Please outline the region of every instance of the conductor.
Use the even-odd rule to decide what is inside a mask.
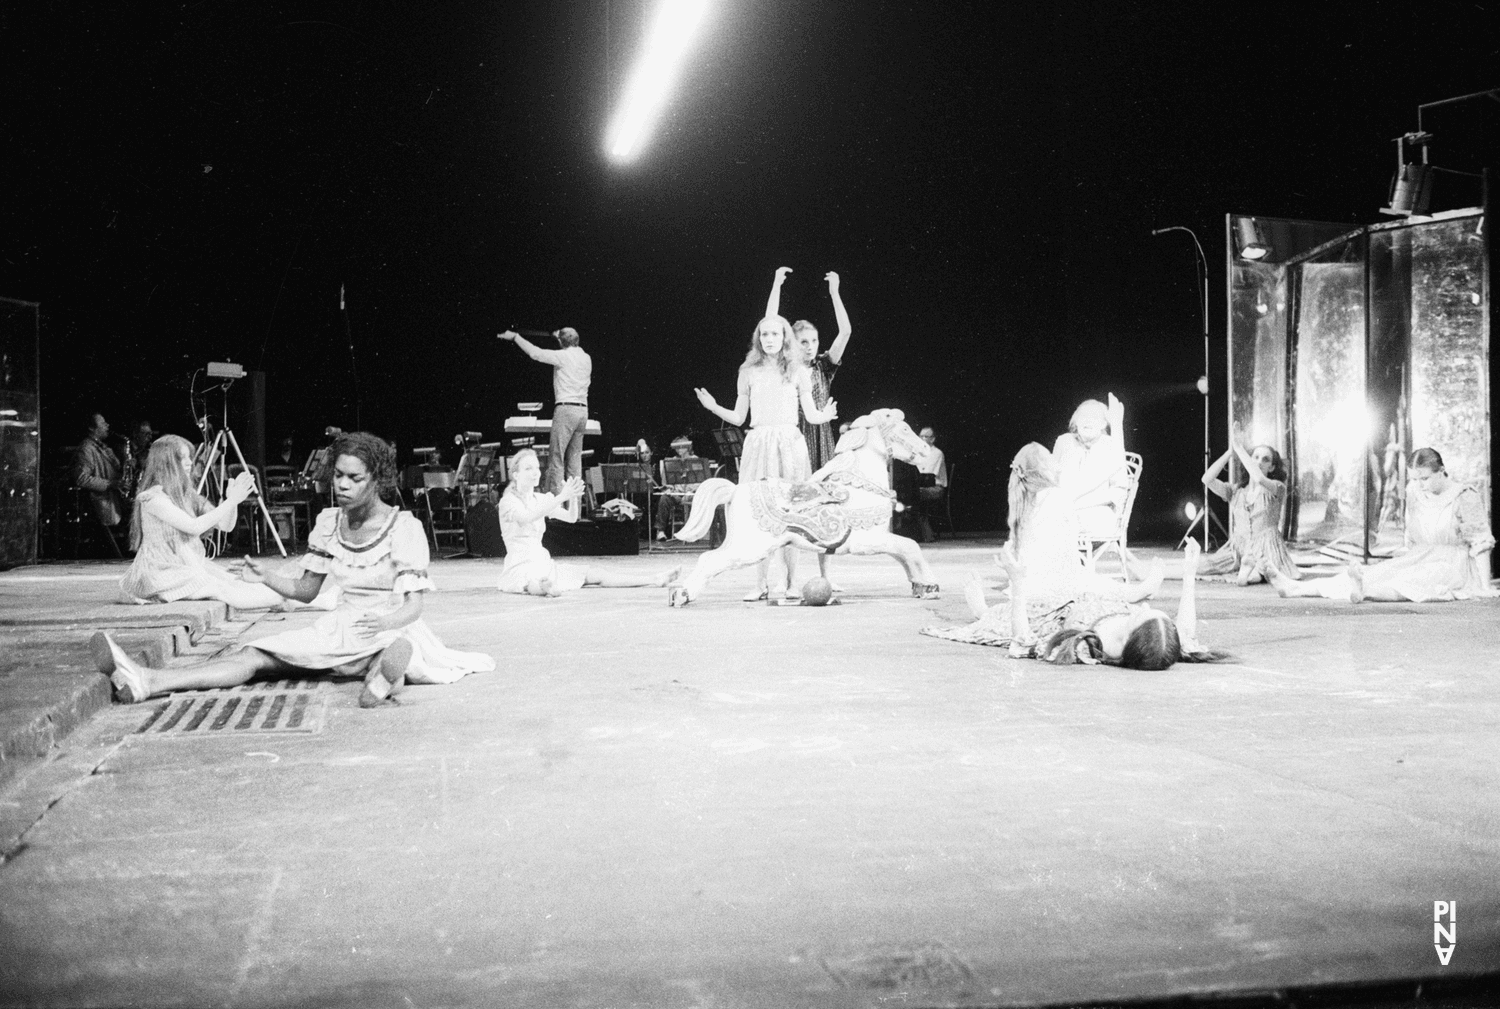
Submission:
[[[558,350],[541,349],[513,331],[508,330],[497,335],[499,339],[513,342],[531,359],[551,365],[554,370],[554,410],[550,432],[548,467],[543,489],[550,493],[560,493],[565,477],[581,479],[583,442],[588,416],[587,405],[592,366],[591,358],[579,345],[579,333],[571,327],[563,327],[552,334],[560,346]]]

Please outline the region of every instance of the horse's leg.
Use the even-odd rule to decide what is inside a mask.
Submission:
[[[935,577],[917,543],[909,538],[878,529],[864,529],[853,532],[838,552],[859,555],[885,554],[894,557],[902,566],[912,587],[913,594],[925,599],[936,596],[938,589]]]
[[[673,605],[684,605],[701,595],[709,580],[726,570],[747,566],[762,561],[779,545],[779,541],[757,530],[757,535],[745,534],[734,536],[718,549],[709,551],[700,556],[692,572],[685,578],[681,587],[673,591],[671,601]]]

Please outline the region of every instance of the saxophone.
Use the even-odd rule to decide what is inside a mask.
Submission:
[[[136,485],[140,475],[137,465],[133,444],[127,439],[122,446],[122,459],[119,489],[122,496],[126,501],[134,500]]]

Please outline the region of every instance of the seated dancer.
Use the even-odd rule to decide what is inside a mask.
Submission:
[[[1320,596],[1333,599],[1428,602],[1497,596],[1491,582],[1491,553],[1495,544],[1480,495],[1472,488],[1449,478],[1440,453],[1430,447],[1413,452],[1406,495],[1405,554],[1365,568],[1355,562],[1341,575],[1295,582],[1280,576],[1269,576],[1280,596]]]
[[[530,448],[518,451],[510,462],[511,479],[500,499],[497,510],[506,556],[497,587],[503,592],[553,597],[589,584],[607,587],[666,586],[680,575],[680,566],[646,577],[623,574],[596,567],[556,563],[542,543],[547,517],[553,516],[570,523],[577,521],[577,503],[584,490],[578,477],[567,477],[557,494],[536,491],[541,475],[537,453]]]
[[[1094,399],[1083,401],[1072,415],[1068,432],[1058,437],[1053,448],[1063,485],[1073,499],[1081,533],[1100,538],[1113,536],[1118,528],[1118,517],[1129,491],[1129,477],[1123,443],[1123,405],[1110,393],[1108,406]]]
[[[818,425],[837,418],[837,403],[831,399],[821,409],[813,402],[810,375],[800,364],[801,351],[796,348],[789,323],[781,315],[763,318],[752,333],[751,345],[737,375],[737,399],[733,410],[722,408],[705,388],[694,389],[701,405],[726,422],[738,426],[749,420],[751,429],[745,437],[739,464],[739,483],[778,478],[794,482],[808,481],[811,473],[806,441],[797,426],[799,404],[807,421]],[[759,563],[757,590],[744,597],[746,602],[769,598],[769,559]],[[794,597],[795,548],[788,546],[782,552],[786,572],[785,595]]]
[[[1240,445],[1240,428],[1235,424],[1230,447],[1202,476],[1203,485],[1230,504],[1230,537],[1228,542],[1212,556],[1201,558],[1198,574],[1202,576],[1229,576],[1241,586],[1259,582],[1275,573],[1294,580],[1301,576],[1280,532],[1282,508],[1287,492],[1285,464],[1279,452],[1269,445],[1259,445],[1247,453]],[[1233,454],[1241,463],[1235,487],[1217,477]]]
[[[395,488],[395,452],[389,444],[369,432],[341,433],[332,446],[335,508],[323,509],[310,536],[297,578],[265,571],[257,561],[247,557],[242,577],[292,599],[310,603],[328,578],[341,588],[340,606],[308,627],[258,639],[225,657],[190,666],[150,668],[134,663],[105,632],[94,634],[91,644],[99,669],[111,677],[117,698],[130,704],[172,691],[222,688],[242,684],[261,674],[279,675],[290,670],[328,670],[336,674],[365,677],[359,703],[364,708],[381,704],[403,683],[448,683],[472,672],[494,670],[494,660],[485,655],[446,648],[421,618],[424,593],[434,588],[427,574],[429,551],[425,530],[415,517],[382,501],[382,494]]]
[[[193,445],[177,435],[163,435],[151,444],[141,476],[130,528],[131,544],[136,553],[130,569],[120,583],[122,590],[136,602],[168,602],[184,599],[217,599],[237,608],[269,608],[283,603],[283,596],[266,585],[243,581],[207,558],[201,537],[215,528],[228,532],[235,527],[239,506],[254,490],[254,476],[246,471],[235,476],[225,488],[225,500],[215,507],[192,488]]]
[[[1199,553],[1194,543],[1188,549],[1180,625],[1174,625],[1161,611],[1137,605],[1158,591],[1165,572],[1159,559],[1144,582],[1129,586],[1086,571],[1076,546],[1076,528],[1069,491],[1060,485],[1060,475],[1049,451],[1035,442],[1023,447],[1013,462],[1009,488],[1009,519],[1011,536],[998,559],[1010,577],[1010,600],[989,608],[976,578],[966,588],[966,596],[976,621],[961,627],[923,629],[923,634],[968,643],[1008,647],[1014,657],[1041,656],[1060,663],[1105,661],[1140,669],[1161,669],[1181,660],[1196,661],[1212,656],[1191,641],[1196,619],[1190,578]]]

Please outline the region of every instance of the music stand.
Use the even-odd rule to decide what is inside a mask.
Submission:
[[[719,451],[720,458],[726,462],[733,460],[736,472],[738,474],[738,461],[741,457],[743,448],[743,432],[739,427],[726,426],[712,431],[712,435]]]

